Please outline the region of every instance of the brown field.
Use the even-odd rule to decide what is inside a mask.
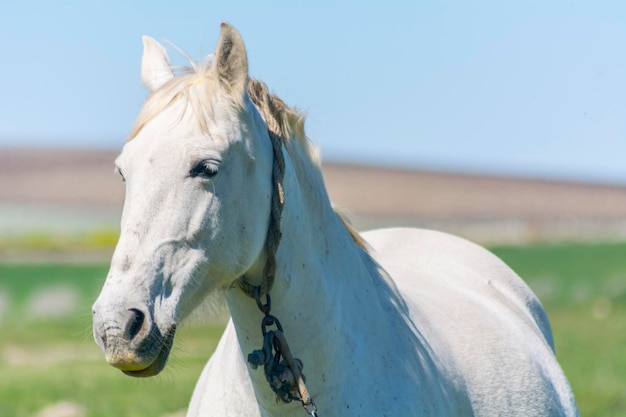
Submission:
[[[520,243],[538,241],[609,239],[622,239],[626,237],[626,186],[513,178],[361,166],[330,163],[323,166],[330,197],[336,204],[349,212],[359,228],[402,225],[428,227],[452,232],[483,243]],[[123,185],[112,169],[116,152],[75,150],[15,149],[1,149],[0,154],[0,235],[51,230],[55,232],[117,227],[123,199]]]

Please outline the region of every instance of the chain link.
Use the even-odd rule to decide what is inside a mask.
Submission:
[[[261,286],[254,289],[254,297],[259,309],[264,315],[261,325],[263,337],[263,347],[248,354],[248,361],[254,369],[263,364],[266,378],[272,389],[282,401],[287,402],[294,400],[300,401],[305,412],[312,417],[318,417],[316,405],[309,394],[305,384],[305,378],[302,373],[303,363],[298,359],[293,357],[284,335],[282,326],[279,320],[271,314],[271,299],[269,293],[265,293],[265,304],[261,299]],[[270,326],[275,326],[276,330],[267,330]]]
[[[268,316],[271,310],[271,298],[269,292],[265,293],[266,299],[266,300],[265,304],[262,303],[261,298],[261,288],[260,286],[256,286],[254,292],[254,297],[258,307],[260,311],[264,313],[265,316]]]

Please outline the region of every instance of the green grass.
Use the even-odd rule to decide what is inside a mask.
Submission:
[[[160,417],[185,409],[202,368],[216,344],[222,330],[221,326],[192,326],[180,329],[170,363],[162,376],[143,380],[129,378],[105,363],[101,353],[91,338],[91,305],[99,291],[109,266],[104,265],[0,265],[0,294],[8,295],[12,305],[0,317],[0,417],[21,417],[32,416],[46,405],[61,401],[75,402],[86,408],[88,416]],[[492,249],[524,278],[540,297],[551,320],[559,360],[572,385],[582,416],[595,417],[626,417],[626,265],[626,244],[599,244],[595,245],[548,245],[524,247],[501,247]],[[74,288],[79,296],[76,315],[63,319],[30,317],[27,307],[30,297],[40,289],[45,288]]]
[[[529,285],[535,289],[547,308],[556,308],[587,305],[595,300],[608,297],[614,303],[624,304],[626,300],[626,243],[613,243],[611,244],[578,244],[542,245],[523,247],[495,248],[491,250],[508,263]]]
[[[82,250],[88,250],[109,249],[114,247],[119,237],[119,231],[115,229],[101,229],[85,232],[62,234],[52,234],[46,231],[38,232],[32,232],[8,236],[0,236],[0,254],[9,251],[31,251],[35,250],[44,251],[72,251],[79,247]]]
[[[557,357],[570,381],[579,406],[581,416],[613,417],[626,416],[626,356],[624,352],[626,345],[626,244],[622,243],[606,244],[577,244],[498,248],[491,249],[524,278],[540,297],[550,319],[555,340]]]
[[[44,264],[0,264],[0,290],[5,290],[11,295],[12,303],[18,308],[23,307],[27,297],[32,294],[35,290],[47,287],[60,287],[64,286],[73,288],[78,291],[83,301],[88,304],[90,301],[94,301],[106,277],[108,266],[104,265],[90,265],[56,264],[52,265]],[[90,312],[89,308],[86,313]]]
[[[193,388],[205,363],[214,349],[223,329],[221,325],[188,326],[179,330],[170,362],[162,375],[148,379],[132,379],[106,364],[102,354],[91,338],[91,305],[99,292],[107,272],[108,265],[27,265],[0,264],[0,292],[8,296],[10,304],[0,320],[0,417],[30,417],[46,406],[62,401],[68,401],[82,405],[90,417],[125,416],[163,416],[177,412],[187,407]],[[76,315],[62,318],[30,317],[27,306],[30,297],[45,288],[73,288],[79,295]]]
[[[0,416],[24,417],[33,415],[45,406],[61,401],[70,401],[81,405],[87,409],[89,416],[158,416],[170,414],[186,408],[196,381],[217,340],[222,329],[215,326],[183,330],[178,337],[180,346],[176,347],[171,361],[163,375],[151,379],[139,380],[130,378],[106,364],[98,349],[83,331],[76,331],[69,328],[56,329],[53,335],[45,331],[28,341],[23,336],[10,343],[2,343],[4,350],[20,349],[33,363],[2,365],[0,373]],[[38,332],[47,326],[41,325],[31,327],[31,331]],[[48,360],[44,357],[59,355],[55,360]]]

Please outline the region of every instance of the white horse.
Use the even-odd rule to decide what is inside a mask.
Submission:
[[[550,327],[544,311],[534,294],[511,269],[489,252],[462,239],[434,231],[411,229],[385,229],[358,235],[331,207],[323,182],[317,153],[304,134],[304,116],[270,94],[264,84],[249,78],[246,51],[238,31],[223,23],[213,62],[195,63],[187,73],[175,75],[163,46],[145,37],[141,76],[150,93],[133,132],[116,163],[127,185],[119,240],[104,287],[93,308],[94,336],[110,364],[131,376],[152,376],[164,369],[178,324],[211,293],[222,292],[232,317],[193,394],[188,416],[293,416],[309,414],[323,416],[577,416],[577,408],[567,380],[555,358]],[[376,190],[364,189],[376,199]]]

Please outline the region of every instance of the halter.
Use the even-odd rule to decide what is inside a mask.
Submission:
[[[277,318],[270,314],[271,308],[271,299],[269,293],[275,281],[276,263],[276,253],[281,239],[280,222],[285,199],[283,183],[285,167],[284,156],[282,150],[282,141],[280,137],[268,129],[273,149],[272,189],[270,221],[265,245],[267,259],[263,269],[263,280],[260,285],[255,286],[246,281],[244,277],[237,281],[238,286],[247,296],[254,298],[260,311],[265,314],[261,324],[263,337],[263,347],[250,353],[247,360],[254,369],[263,364],[265,377],[274,393],[286,404],[296,399],[301,402],[305,411],[313,417],[318,417],[317,408],[305,385],[305,378],[302,372],[303,365],[301,361],[293,356],[285,338],[282,326]],[[265,295],[265,304],[261,299],[261,295]],[[275,327],[275,330],[268,330],[268,327]]]
[[[265,246],[267,254],[267,259],[263,269],[263,280],[260,286],[255,286],[247,282],[243,277],[237,282],[240,288],[248,297],[255,298],[259,287],[261,295],[268,294],[272,287],[275,279],[276,264],[275,257],[281,238],[280,224],[285,198],[283,182],[285,167],[284,157],[282,151],[282,142],[281,138],[270,130],[268,131],[273,147],[272,191],[270,220]]]

